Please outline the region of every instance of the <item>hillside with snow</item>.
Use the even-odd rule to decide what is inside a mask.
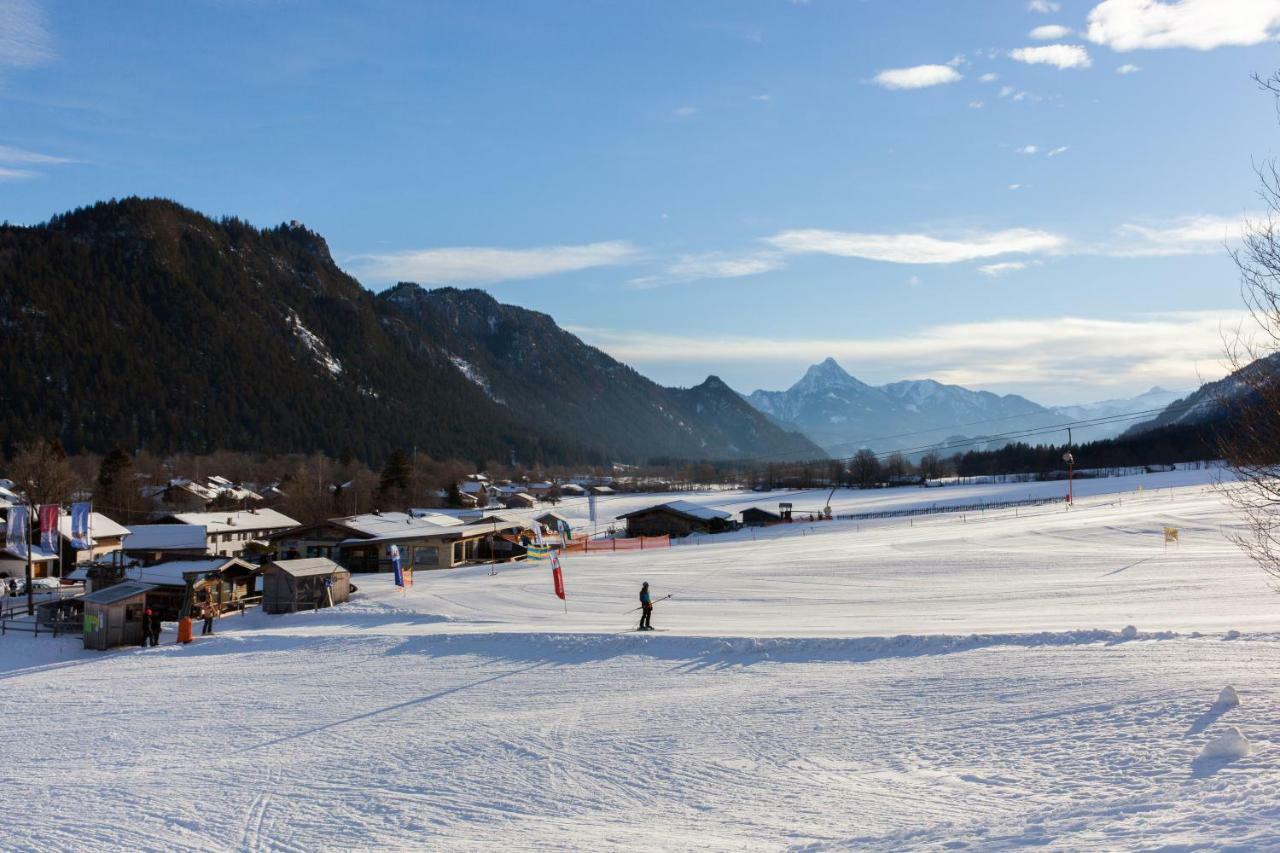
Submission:
[[[1211,485],[1212,470],[1080,481],[1077,503],[861,522],[812,522],[692,538],[670,549],[564,557],[567,605],[555,597],[545,562],[422,573],[407,592],[392,587],[389,576],[359,576],[351,603],[319,613],[223,618],[214,637],[177,647],[170,624],[160,649],[84,652],[76,639],[0,637],[0,709],[35,735],[6,745],[0,790],[23,791],[41,816],[7,823],[6,849],[150,848],[311,850],[328,848],[790,850],[941,848],[1262,849],[1279,845],[1272,724],[1280,708],[1280,630],[1274,592],[1225,537],[1237,523]],[[1055,496],[1062,483],[837,492],[831,504],[841,514]],[[729,511],[790,501],[799,509],[824,502],[828,493],[707,492],[679,497]],[[633,633],[637,587],[647,579],[658,601],[652,634]],[[598,503],[603,520],[663,497],[619,496]],[[586,526],[586,501],[575,498],[560,508],[576,525]],[[1164,527],[1179,529],[1179,543],[1165,544]]]

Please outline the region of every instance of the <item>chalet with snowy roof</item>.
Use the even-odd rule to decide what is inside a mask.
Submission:
[[[600,496],[617,494],[616,493],[615,489],[607,485],[594,485],[589,488],[589,493]]]
[[[297,521],[276,510],[263,508],[237,511],[225,511],[176,513],[160,520],[169,523],[177,523],[204,527],[206,532],[206,551],[212,555],[234,557],[242,556],[247,549],[253,547],[268,548],[268,540],[274,535],[299,526]]]
[[[695,533],[717,533],[735,529],[731,513],[682,500],[677,500],[633,511],[616,517],[627,522],[627,535],[631,537],[668,535],[674,538],[683,537]]]
[[[530,509],[535,507],[537,503],[537,499],[532,495],[527,493],[521,492],[506,497],[503,502],[505,507],[509,509]]]
[[[274,537],[273,544],[280,559],[329,558],[354,572],[392,571],[392,545],[398,549],[403,569],[440,569],[493,559],[508,559],[518,555],[512,550],[508,556],[497,555],[493,538],[505,535],[511,521],[504,518],[500,526],[489,516],[478,514],[473,518],[461,518],[458,514],[416,509],[409,512],[377,512],[329,520],[325,523],[298,528]]]
[[[585,495],[587,491],[583,486],[576,483],[565,483],[560,486],[560,492],[562,496],[569,497],[580,497]]]
[[[761,527],[780,523],[784,520],[780,514],[758,507],[748,507],[740,512],[742,519],[743,527]]]
[[[156,563],[167,559],[200,557],[207,553],[207,531],[203,525],[173,524],[148,524],[132,526],[122,548],[126,557],[135,559],[143,563]]]

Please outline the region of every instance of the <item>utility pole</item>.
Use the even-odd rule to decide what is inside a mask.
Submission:
[[[25,537],[26,565],[25,569],[28,615],[34,615],[33,569],[33,560],[31,540],[32,528],[31,524],[32,518],[31,507],[28,503]]]

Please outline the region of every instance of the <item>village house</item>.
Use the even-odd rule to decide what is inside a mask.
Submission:
[[[207,531],[203,525],[171,524],[156,524],[134,525],[125,539],[122,549],[126,557],[135,559],[143,563],[157,563],[168,559],[200,557],[207,553]]]
[[[586,495],[586,489],[582,486],[576,483],[565,483],[560,486],[560,492],[563,497],[580,497]]]
[[[264,502],[263,496],[249,488],[233,483],[224,477],[213,475],[201,481],[195,481],[184,478],[173,478],[164,484],[145,487],[141,490],[142,496],[150,502],[153,515],[164,515],[176,513],[205,512],[219,506],[244,508],[251,505],[255,506]]]
[[[741,511],[742,523],[743,527],[757,527],[768,526],[774,524],[780,523],[784,520],[781,515],[777,513],[757,507],[750,507]]]
[[[74,549],[72,543],[71,516],[69,512],[62,513],[59,518],[60,558],[62,566],[68,571],[72,566],[97,560],[122,548],[123,544],[131,534],[132,530],[121,525],[101,513],[95,511],[90,513],[89,535],[92,543],[90,549]]]
[[[290,613],[305,609],[333,606],[347,601],[350,593],[350,572],[331,560],[324,558],[280,560],[270,561],[262,566],[263,610],[272,614]]]
[[[242,556],[250,546],[266,551],[269,547],[268,540],[274,535],[299,526],[298,522],[276,510],[264,508],[234,511],[176,513],[159,520],[168,523],[177,523],[204,527],[206,532],[206,552],[212,555],[235,557]]]
[[[687,536],[693,533],[718,533],[734,529],[731,513],[682,500],[677,500],[634,511],[616,517],[620,520],[626,520],[628,537],[669,535],[674,538]]]
[[[509,509],[530,509],[536,506],[537,500],[533,495],[526,493],[516,493],[505,498],[504,502],[504,506]]]

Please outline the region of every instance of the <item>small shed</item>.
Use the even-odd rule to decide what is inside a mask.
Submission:
[[[536,504],[536,498],[532,495],[522,492],[507,497],[504,502],[505,507],[509,509],[528,508],[533,508]]]
[[[766,526],[782,522],[782,515],[757,507],[749,507],[741,511],[742,521],[743,526],[748,527],[755,527]]]
[[[266,563],[262,568],[263,586],[263,607],[266,612],[275,614],[296,612],[305,609],[331,606],[348,601],[350,588],[350,572],[328,558],[277,560]]]
[[[567,483],[560,486],[560,491],[563,496],[569,496],[574,497],[586,495],[586,489],[581,485],[574,483]]]
[[[124,582],[83,596],[84,614],[84,627],[83,640],[85,649],[103,650],[126,645],[140,645],[143,635],[143,617],[148,593],[157,588],[153,585],[135,582]]]

